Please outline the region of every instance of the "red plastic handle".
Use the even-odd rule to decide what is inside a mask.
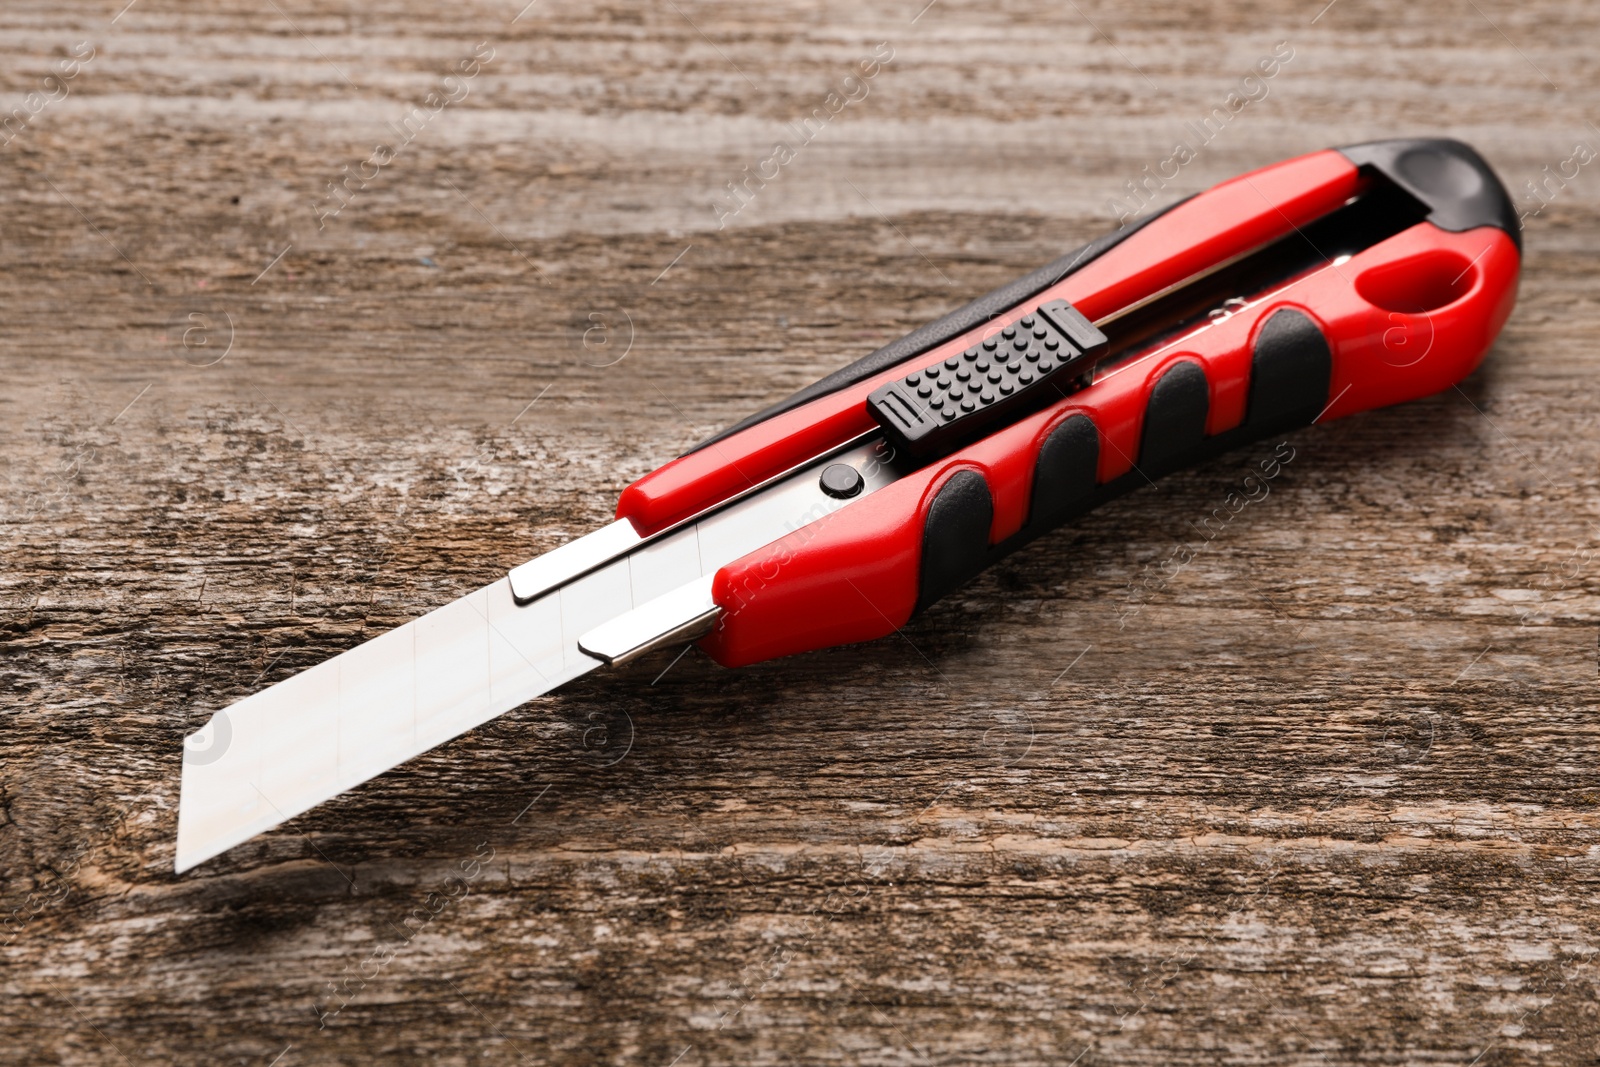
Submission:
[[[1337,151],[1328,150],[1282,162],[1227,181],[1173,208],[1029,303],[1029,307],[1055,298],[1067,299],[1092,320],[1152,295],[1216,263],[1287,234],[1338,207],[1358,191],[1362,182],[1357,167]],[[910,362],[921,364],[960,351],[979,340],[981,331],[1007,324],[1024,312],[1020,309],[900,365],[750,427],[667,464],[628,487],[619,500],[617,516],[628,520],[642,536],[658,532],[874,427],[864,403],[873,389],[906,373]]]
[[[885,635],[907,622],[918,604],[923,534],[934,497],[959,471],[982,475],[994,504],[988,542],[998,544],[1021,529],[1029,514],[1035,467],[1046,435],[1074,414],[1088,416],[1099,435],[1097,482],[1109,483],[1133,469],[1139,455],[1145,416],[1155,384],[1177,363],[1195,363],[1203,370],[1208,392],[1206,434],[1215,436],[1238,427],[1245,418],[1254,351],[1265,323],[1282,308],[1296,309],[1318,326],[1332,353],[1332,371],[1323,421],[1435,393],[1462,379],[1478,365],[1513,308],[1520,256],[1506,231],[1488,226],[1454,234],[1424,221],[1341,262],[1322,267],[1175,340],[1113,367],[1089,388],[1035,413],[719,570],[713,595],[724,612],[719,628],[701,646],[728,667]],[[1355,189],[1356,169],[1335,154],[1319,153],[1222,185],[1172,212],[1181,228],[1151,227],[1038,299],[1063,296],[1095,317],[1275,234],[1272,218],[1304,220],[1341,202]],[[866,428],[862,402],[878,378],[736,434],[720,446],[742,458],[737,469],[716,446],[673,463],[630,489],[619,511],[647,528],[721,488],[717,473],[788,465],[782,458]],[[1220,205],[1244,211],[1234,224],[1207,219]],[[1299,192],[1267,200],[1279,178]],[[965,336],[944,347],[956,352],[972,342]],[[1195,238],[1188,245],[1172,240],[1175,233]],[[1248,212],[1252,200],[1270,208]]]

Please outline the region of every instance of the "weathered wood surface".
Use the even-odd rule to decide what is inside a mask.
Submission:
[[[1599,10],[1583,3],[1247,4],[966,3],[793,4],[494,2],[380,4],[12,1],[0,11],[0,116],[90,44],[66,90],[0,146],[0,438],[5,460],[0,831],[0,1059],[21,1063],[1358,1063],[1591,1061],[1598,1051],[1600,748],[1595,699],[1600,446],[1595,430],[1599,172],[1586,167],[1529,222],[1521,305],[1487,364],[1457,393],[1297,434],[1285,473],[1170,581],[1157,570],[1268,447],[1171,478],[1037,544],[888,640],[728,673],[696,655],[587,679],[395,771],[180,880],[171,875],[181,737],[227,701],[376,634],[605,519],[619,488],[695,438],[1115,223],[1108,202],[1283,40],[1295,55],[1161,195],[1166,201],[1248,168],[1330,144],[1435,130],[1476,142],[1516,187],[1592,145]],[[722,230],[712,205],[724,184],[757,164],[882,41],[893,61]],[[494,57],[320,230],[318,202],[484,41]]]

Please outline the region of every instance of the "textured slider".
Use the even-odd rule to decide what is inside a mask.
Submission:
[[[1055,299],[961,353],[922,368],[877,389],[867,398],[868,409],[894,445],[922,459],[948,451],[1043,400],[1065,393],[1059,386],[1085,372],[1108,344],[1105,336],[1067,301]]]

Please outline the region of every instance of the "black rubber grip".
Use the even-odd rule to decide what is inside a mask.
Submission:
[[[1107,345],[1107,338],[1065,300],[1053,300],[959,354],[913,372],[872,392],[867,399],[868,412],[883,427],[891,445],[924,460],[950,451],[1002,421],[1069,391],[1059,385],[1086,372]]]
[[[1092,420],[1085,414],[1073,414],[1048,434],[1041,446],[1032,484],[1030,524],[1037,524],[1044,528],[1053,528],[1084,509],[1094,494],[1099,457],[1099,434]]]
[[[923,539],[917,612],[959,587],[987,566],[990,558],[989,532],[993,516],[993,501],[987,482],[980,473],[962,469],[950,477],[937,493],[929,508]]]
[[[980,473],[965,469],[952,476],[934,497],[925,523],[917,612],[923,610],[1005,556],[1060,525],[1176,469],[1206,461],[1238,447],[1310,424],[1328,406],[1333,359],[1327,340],[1314,321],[1296,309],[1282,308],[1272,314],[1259,332],[1253,349],[1246,417],[1237,428],[1212,436],[1205,435],[1210,392],[1203,368],[1190,360],[1176,363],[1163,374],[1149,394],[1136,469],[1103,484],[1096,481],[1100,454],[1100,433],[1088,414],[1073,413],[1044,437],[1035,465],[1029,515],[1022,529],[996,546],[987,541],[995,507],[989,485]]]
[[[1272,314],[1260,330],[1254,347],[1246,413],[1246,422],[1265,433],[1310,424],[1327,404],[1332,372],[1332,352],[1320,329],[1306,314],[1293,308],[1281,308]]]
[[[1148,400],[1142,432],[1138,466],[1144,475],[1153,478],[1185,466],[1204,445],[1206,421],[1209,409],[1209,387],[1204,371],[1198,363],[1180,361],[1168,369],[1153,387]]]

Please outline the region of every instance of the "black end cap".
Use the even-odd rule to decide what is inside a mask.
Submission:
[[[1444,231],[1459,232],[1487,225],[1500,228],[1510,236],[1520,254],[1522,250],[1520,221],[1516,210],[1503,184],[1486,161],[1469,145],[1450,139],[1401,139],[1370,142],[1337,149],[1355,165],[1373,168],[1428,206],[1430,213],[1428,219]]]

